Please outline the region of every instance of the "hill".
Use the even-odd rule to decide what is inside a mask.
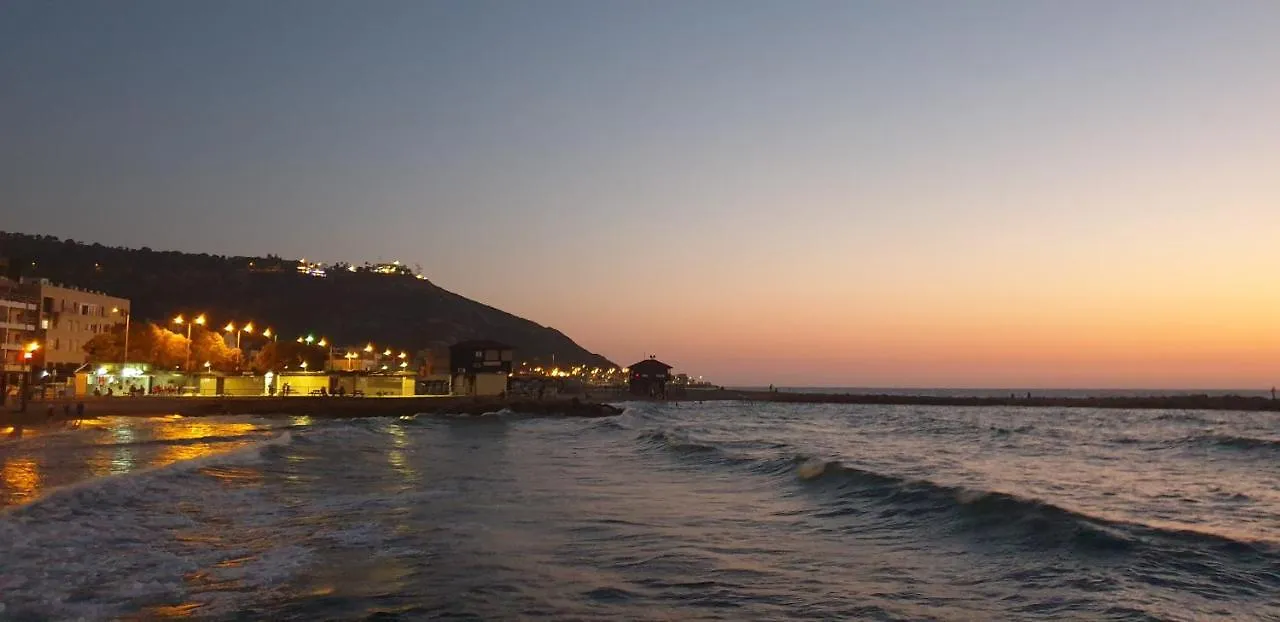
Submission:
[[[370,270],[330,270],[322,277],[299,273],[299,262],[278,257],[241,257],[110,247],[45,236],[0,232],[0,257],[8,258],[7,277],[37,277],[130,298],[134,320],[152,320],[162,324],[175,313],[207,312],[216,322],[253,320],[261,326],[269,324],[285,339],[304,334],[324,335],[337,344],[379,343],[406,349],[429,350],[440,356],[449,344],[472,338],[495,339],[515,346],[517,360],[560,365],[613,366],[610,361],[583,348],[563,333],[442,289],[407,271],[387,275]]]

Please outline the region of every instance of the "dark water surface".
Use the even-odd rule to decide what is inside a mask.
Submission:
[[[209,619],[376,619],[781,620],[1280,619],[1280,416],[1267,413],[795,405],[791,404],[636,405],[619,417],[595,420],[533,419],[510,416],[339,420],[235,418],[121,418],[90,422],[76,430],[36,430],[0,440],[0,620],[195,617]]]

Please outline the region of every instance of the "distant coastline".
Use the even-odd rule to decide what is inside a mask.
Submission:
[[[1163,395],[1121,395],[1078,397],[1053,395],[1049,390],[1039,395],[1035,391],[1009,392],[1001,396],[925,395],[915,393],[892,394],[888,393],[805,393],[781,390],[775,391],[738,391],[715,392],[736,394],[736,399],[786,403],[814,403],[837,404],[998,407],[1002,406],[1027,407],[1196,410],[1253,411],[1280,411],[1280,400],[1272,399],[1269,391],[1262,395],[1183,393]]]

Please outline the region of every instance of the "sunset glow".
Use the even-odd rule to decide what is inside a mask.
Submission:
[[[270,29],[246,33],[215,4],[187,10],[145,2],[121,9],[87,6],[80,20],[36,35],[1,24],[0,78],[24,85],[21,99],[5,98],[0,197],[13,213],[4,227],[131,246],[416,265],[432,283],[556,329],[623,366],[654,352],[680,370],[731,385],[1139,387],[1267,388],[1280,381],[1280,248],[1270,238],[1280,227],[1280,80],[1280,10],[1275,3],[1083,2],[1054,5],[1006,3],[746,3],[750,10],[709,3],[563,3],[554,12],[536,3],[486,8],[396,2],[372,18],[357,4],[314,13],[290,3],[258,5],[249,22],[291,24],[287,37]],[[109,35],[138,21],[190,25],[193,41],[161,55],[144,54],[146,41]],[[84,49],[138,46],[127,71]],[[112,89],[83,88],[73,77],[90,75]],[[47,69],[30,77],[18,69],[38,57]],[[44,132],[72,121],[95,131]]]

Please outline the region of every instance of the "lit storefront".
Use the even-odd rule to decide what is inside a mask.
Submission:
[[[89,367],[76,373],[75,378],[75,394],[79,396],[112,394],[113,395],[148,394],[153,392],[153,388],[163,385],[166,378],[161,378],[154,373],[150,365],[145,363],[107,363]],[[174,375],[161,371],[162,376]]]

